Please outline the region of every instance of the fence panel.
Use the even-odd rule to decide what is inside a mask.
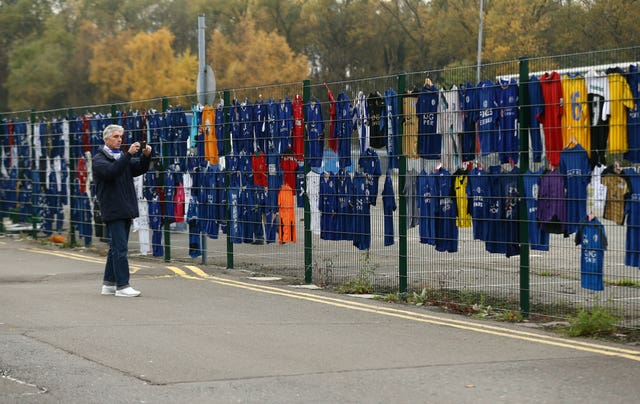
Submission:
[[[71,246],[105,249],[107,240],[96,199],[90,161],[102,144],[103,127],[114,122],[125,127],[124,150],[135,141],[146,141],[154,152],[151,172],[136,179],[140,213],[130,237],[130,254],[166,261],[189,261],[339,288],[342,292],[413,295],[430,303],[469,313],[499,311],[560,319],[582,308],[604,307],[620,316],[623,327],[638,328],[640,324],[640,183],[640,145],[638,64],[640,48],[632,48],[486,64],[480,67],[482,82],[476,83],[477,65],[319,84],[301,83],[224,90],[216,95],[216,106],[198,106],[194,95],[58,110],[1,113],[1,232],[24,232],[35,238],[63,235]]]

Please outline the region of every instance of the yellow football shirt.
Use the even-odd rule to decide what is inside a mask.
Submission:
[[[588,94],[586,82],[585,78],[580,75],[568,75],[564,74],[561,79],[563,94],[562,136],[564,146],[566,147],[574,140],[578,143],[590,154],[591,142],[590,119],[587,95]]]
[[[608,148],[610,153],[624,153],[628,151],[627,126],[627,113],[626,109],[634,109],[633,96],[628,83],[622,75],[618,73],[612,73],[608,75],[610,95],[609,144]]]

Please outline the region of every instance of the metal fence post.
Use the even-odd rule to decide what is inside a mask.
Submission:
[[[520,172],[518,184],[518,192],[520,196],[524,196],[524,174],[529,168],[529,162],[528,145],[530,122],[530,103],[528,89],[529,75],[528,58],[522,57],[519,61],[519,106],[519,116],[520,166]],[[529,224],[526,203],[521,199],[519,205],[518,219],[519,227],[520,249],[520,307],[521,313],[524,317],[528,317],[530,313],[530,251],[528,227]]]
[[[406,75],[398,75],[398,113],[399,117],[398,132],[399,140],[398,144],[399,166],[399,208],[399,255],[398,259],[399,267],[399,293],[407,293],[407,226],[406,217],[407,213],[406,198],[403,191],[405,189],[407,166],[407,162],[406,157],[402,148],[403,124],[402,125],[404,111],[402,102],[406,88]]]
[[[309,284],[312,283],[312,238],[310,224],[311,218],[309,197],[307,192],[305,190],[304,203],[304,239],[305,283]],[[307,131],[305,131],[304,146],[304,154],[303,158],[304,162],[304,169],[305,179],[304,183],[306,184],[306,175],[310,172],[310,168],[307,157],[308,157],[309,140]],[[306,108],[310,101],[310,80],[303,80],[303,104]]]
[[[173,201],[166,201],[166,193],[163,189],[163,198],[162,205],[164,209],[162,213],[163,221],[164,245],[164,258],[165,262],[171,262],[171,251],[170,224],[166,213],[167,209],[166,208],[167,204]],[[162,170],[158,173],[158,177],[161,183],[161,185],[164,189],[165,183],[165,179],[167,167],[162,163]],[[163,119],[163,123],[166,127],[167,118],[166,117],[166,113],[168,109],[168,98],[164,97],[162,99],[162,111],[165,115],[165,119]],[[166,145],[163,145],[163,151],[162,155],[164,156],[163,160],[165,161],[172,156],[167,156],[167,149]]]
[[[40,194],[40,185],[41,181],[40,178],[37,184],[35,180],[37,174],[35,167],[36,151],[33,142],[33,138],[32,136],[31,142],[31,161],[30,165],[31,167],[32,197],[31,195],[32,203],[32,214],[31,218],[32,226],[32,237],[34,240],[37,239],[37,235],[38,231],[37,226],[38,222],[40,222],[40,218],[38,214],[38,197],[36,196]],[[31,132],[33,136],[34,128],[36,120],[35,110],[31,110],[30,117]]]
[[[227,235],[226,239],[227,253],[227,269],[234,269],[234,250],[231,235],[231,208],[228,199],[230,183],[230,174],[228,170],[228,166],[229,162],[225,160],[225,169],[226,173],[225,178],[225,192],[227,195],[226,218],[226,229]],[[226,89],[223,94],[224,100],[223,114],[224,118],[224,122],[223,126],[225,130],[223,130],[225,138],[225,149],[229,154],[231,151],[231,146],[230,131],[226,130],[226,129],[230,119],[231,108],[230,101],[230,92]]]
[[[69,159],[69,178],[68,180],[70,192],[69,199],[70,226],[69,231],[69,243],[70,247],[77,247],[76,235],[75,228],[74,230],[73,216],[71,213],[74,209],[74,205],[76,197],[75,193],[73,191],[73,186],[74,180],[77,175],[77,165],[73,158],[71,144],[71,139],[73,138],[73,134],[71,132],[66,144],[66,147],[68,151]],[[72,114],[72,110],[68,109],[67,120],[70,121]]]

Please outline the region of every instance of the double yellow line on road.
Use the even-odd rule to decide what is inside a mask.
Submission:
[[[597,354],[623,358],[640,362],[640,350],[629,349],[577,340],[571,340],[544,334],[518,330],[487,324],[480,324],[474,321],[453,319],[434,315],[390,307],[364,302],[359,302],[345,299],[289,289],[222,278],[208,274],[198,267],[193,265],[184,265],[188,272],[175,265],[165,267],[178,277],[190,280],[207,281],[223,286],[238,288],[251,291],[296,299],[379,315],[397,318],[417,322],[454,328],[464,330],[559,347]],[[45,254],[75,260],[104,265],[106,259],[78,254],[71,251],[59,251],[36,248],[22,248],[21,251]],[[152,268],[153,266],[131,264],[131,272],[134,273],[142,268]]]
[[[365,303],[300,291],[227,279],[209,275],[197,266],[187,265],[185,266],[191,273],[186,272],[177,266],[167,266],[168,269],[178,276],[186,279],[207,281],[221,285],[263,293],[287,297],[329,305],[337,307],[418,322],[449,327],[464,330],[559,347],[592,353],[640,361],[640,350],[629,349],[577,340],[570,340],[558,337],[531,332],[511,329],[488,324],[481,324],[471,321],[446,318],[429,314]]]
[[[64,258],[80,261],[91,263],[102,264],[103,266],[106,262],[105,258],[94,257],[88,256],[81,254],[75,253],[70,250],[59,251],[61,250],[50,250],[38,248],[19,248],[20,251],[32,252]],[[138,264],[130,264],[130,272],[133,274],[140,270],[142,268],[151,268],[150,266]]]

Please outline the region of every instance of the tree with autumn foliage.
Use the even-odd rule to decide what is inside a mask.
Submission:
[[[286,42],[285,38],[274,31],[268,33],[257,28],[254,20],[250,17],[244,17],[229,36],[217,30],[212,33],[208,45],[207,54],[210,64],[216,73],[217,88],[233,88],[296,82],[301,81],[308,77],[310,66],[306,56],[293,52]]]
[[[460,68],[461,77],[476,60],[480,0],[118,0],[0,0],[0,110],[48,109],[116,102],[196,93],[197,16],[204,13],[209,36],[207,55],[221,89],[265,85],[309,79],[317,83],[390,75],[403,72]],[[574,55],[608,49],[615,50],[615,60],[637,60],[640,10],[637,0],[511,0],[484,2],[483,74],[488,78],[500,73],[490,66],[531,56],[530,69],[548,69],[552,55]],[[570,56],[566,66],[594,63],[605,64],[613,61],[596,52],[587,59]]]
[[[129,100],[133,101],[149,99],[170,95],[192,94],[195,90],[198,63],[196,57],[188,50],[177,57],[172,47],[174,36],[168,29],[163,28],[151,33],[143,32],[133,33],[129,31],[122,31],[114,36],[108,36],[94,45],[92,58],[89,67],[90,71],[89,80],[99,88],[99,102],[109,102]]]

